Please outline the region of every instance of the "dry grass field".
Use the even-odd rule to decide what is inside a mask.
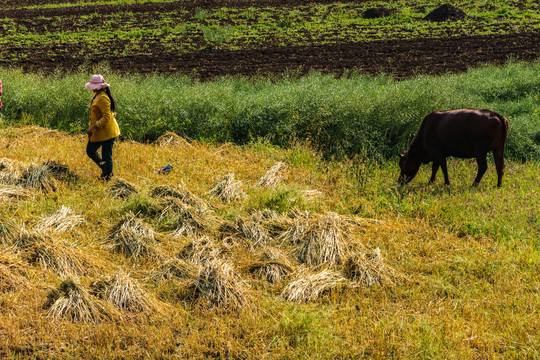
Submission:
[[[259,359],[389,359],[536,359],[540,357],[540,254],[539,162],[508,163],[503,188],[495,189],[495,172],[492,164],[478,189],[469,187],[476,171],[474,161],[452,161],[450,165],[451,187],[427,183],[429,169],[423,169],[413,183],[403,188],[397,187],[397,163],[374,164],[369,161],[326,162],[302,145],[283,150],[262,144],[239,147],[227,144],[216,146],[187,141],[170,134],[149,145],[126,141],[115,144],[115,179],[110,183],[99,182],[97,168],[84,156],[85,137],[37,127],[0,128],[0,352],[2,358],[63,359],[171,359],[194,358]],[[156,174],[157,169],[171,162],[175,169],[167,175]]]

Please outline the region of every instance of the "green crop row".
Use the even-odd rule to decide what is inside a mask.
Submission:
[[[168,131],[173,131],[193,139],[214,142],[233,142],[239,144],[262,141],[281,146],[288,146],[298,141],[309,143],[328,157],[354,156],[358,154],[381,160],[395,155],[406,148],[424,116],[434,110],[468,107],[492,109],[509,118],[510,126],[507,153],[513,159],[540,159],[540,121],[539,108],[540,85],[537,80],[540,75],[540,61],[532,64],[510,63],[501,68],[489,67],[472,70],[467,73],[435,77],[423,76],[399,82],[384,76],[374,78],[353,74],[349,74],[339,79],[315,73],[304,77],[297,77],[293,74],[277,79],[222,78],[210,83],[194,83],[188,76],[144,75],[119,75],[100,68],[94,71],[104,72],[118,103],[117,115],[124,137],[140,141],[151,141]],[[4,86],[2,118],[6,124],[34,124],[75,132],[84,132],[88,122],[88,105],[91,95],[83,86],[90,74],[83,72],[60,77],[21,73],[19,70],[1,69]]]

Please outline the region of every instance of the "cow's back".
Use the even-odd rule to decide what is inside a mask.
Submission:
[[[492,151],[500,146],[503,146],[506,139],[507,127],[506,119],[500,115],[492,111],[484,109],[479,110],[475,109],[455,109],[457,110],[439,111],[433,112],[426,116],[421,127],[422,147],[428,154],[433,155],[441,153],[445,156],[450,156],[468,158],[475,156],[475,149],[480,149],[486,152]]]

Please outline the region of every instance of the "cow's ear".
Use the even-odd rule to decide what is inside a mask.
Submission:
[[[403,151],[403,152],[399,154],[400,159],[401,158],[404,158],[407,152],[405,151]]]

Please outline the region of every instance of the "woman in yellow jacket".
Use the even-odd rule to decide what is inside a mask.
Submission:
[[[115,102],[110,91],[110,85],[106,83],[102,75],[93,75],[90,80],[84,87],[95,92],[90,105],[90,124],[88,132],[89,139],[86,150],[87,155],[101,168],[102,172],[100,179],[109,181],[113,174],[113,168],[112,151],[115,139],[120,135],[120,130],[115,118]],[[97,152],[101,146],[101,156]]]

